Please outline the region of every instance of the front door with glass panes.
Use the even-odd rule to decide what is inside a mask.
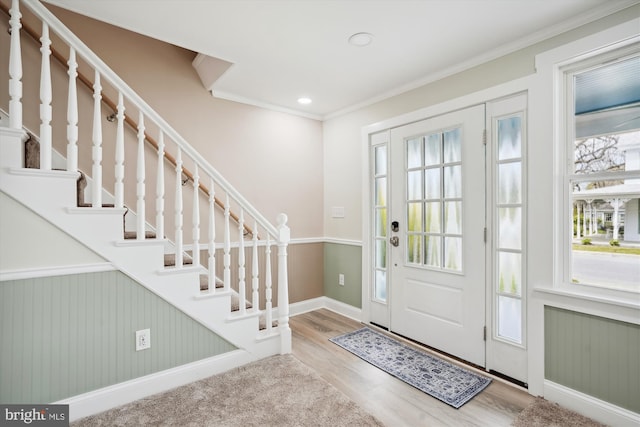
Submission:
[[[485,147],[483,143],[483,133],[485,126],[485,106],[479,105],[390,130],[389,161],[390,195],[388,213],[390,251],[388,269],[390,320],[390,329],[394,332],[481,366],[485,366],[485,294],[486,290],[485,229]]]

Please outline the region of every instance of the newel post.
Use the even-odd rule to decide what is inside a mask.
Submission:
[[[281,343],[281,354],[291,353],[291,331],[289,325],[289,305],[288,282],[288,272],[287,247],[290,241],[290,230],[286,223],[288,219],[286,214],[280,213],[277,218],[278,242],[277,240],[278,252],[278,323],[278,328],[280,333]]]

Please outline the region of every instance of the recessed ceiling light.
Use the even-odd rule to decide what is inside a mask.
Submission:
[[[359,32],[361,33],[356,33],[349,37],[348,42],[349,40],[349,43],[355,46],[362,47],[369,45],[373,40],[373,35],[369,33],[365,32]]]
[[[308,104],[312,103],[312,99],[311,99],[307,97],[300,97],[302,98],[298,98],[297,102],[300,104],[304,105],[308,105]]]

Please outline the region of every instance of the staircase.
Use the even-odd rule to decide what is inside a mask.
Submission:
[[[107,260],[115,267],[248,354],[250,360],[291,352],[291,333],[288,322],[287,248],[290,237],[286,215],[280,214],[275,225],[265,218],[158,114],[37,0],[12,0],[10,9],[9,106],[9,126],[0,125],[0,190],[38,214]],[[23,125],[22,76],[22,49],[37,48],[41,51],[40,78],[39,131],[28,131]],[[69,78],[66,111],[56,114],[66,116],[66,155],[58,155],[53,147],[52,127],[53,107],[65,102],[52,102],[52,67],[64,66]],[[79,123],[79,92],[87,90],[93,98],[92,123]],[[103,141],[103,120],[106,116],[116,124],[115,140]],[[21,46],[20,32],[30,34],[38,40],[39,46]],[[83,144],[79,135],[79,127],[91,129],[91,144]],[[108,147],[114,147],[113,164],[102,152]],[[125,152],[134,144],[136,157],[125,159]],[[91,69],[92,80],[79,73],[79,69]],[[34,21],[38,22],[39,32],[28,25]],[[190,234],[189,244],[185,244],[185,234]],[[155,155],[147,160],[151,148]],[[190,233],[186,233],[185,223],[189,224]],[[91,165],[81,171],[79,165]],[[115,93],[115,102],[108,97]]]

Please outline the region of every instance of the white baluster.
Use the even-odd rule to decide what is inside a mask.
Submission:
[[[277,218],[278,238],[278,311],[279,312],[278,325],[281,341],[281,354],[291,353],[291,331],[289,325],[289,306],[288,283],[287,258],[287,249],[290,239],[290,230],[287,224],[287,215],[283,214],[279,214]]]
[[[94,101],[93,129],[92,140],[93,144],[92,155],[92,178],[93,182],[92,189],[92,206],[95,208],[102,207],[102,146],[101,100],[102,98],[101,93],[100,74],[96,69],[95,74],[95,79],[93,87],[94,91],[93,97]]]
[[[271,235],[267,234],[266,248],[265,253],[266,258],[265,263],[265,304],[266,330],[268,334],[272,331],[273,316],[272,309],[272,280],[271,257],[271,243],[270,236]]]
[[[208,281],[209,285],[208,290],[209,293],[216,293],[215,254],[215,199],[214,182],[213,178],[210,178],[209,199],[208,198],[209,206],[209,215],[208,246]]]
[[[43,170],[51,170],[52,164],[52,133],[51,129],[52,109],[51,105],[52,97],[52,89],[50,65],[50,61],[51,49],[50,50],[51,41],[49,37],[49,28],[47,23],[43,22],[42,26],[41,47],[40,51],[42,55],[40,82],[40,118],[41,122],[40,127],[40,168]]]
[[[231,278],[230,273],[230,266],[231,262],[230,249],[230,204],[228,193],[226,197],[224,212],[224,237],[223,260],[224,268],[223,275],[224,291],[229,291],[230,287],[230,282]]]
[[[67,171],[74,172],[78,171],[78,150],[77,146],[78,136],[78,114],[77,91],[77,84],[76,79],[78,74],[77,71],[76,52],[71,46],[68,63],[68,69],[69,82],[68,93],[67,118]]]
[[[137,235],[137,240],[145,240],[145,226],[146,222],[145,201],[145,173],[145,136],[144,115],[140,110],[139,115],[138,126],[137,169],[136,177],[137,179],[137,189],[136,193],[137,197],[137,225],[136,229]]]
[[[240,314],[242,315],[246,314],[246,302],[245,261],[244,231],[244,215],[242,207],[240,211],[238,223],[239,231],[239,244],[238,267],[238,289],[240,305]]]
[[[257,221],[254,220],[254,225],[252,241],[252,301],[253,311],[256,312],[259,310],[259,295],[258,291],[259,287],[259,274],[258,251],[258,226]]]
[[[175,200],[175,268],[183,268],[183,212],[182,189],[182,160],[181,149],[178,147],[176,162],[176,177]]]
[[[158,142],[157,172],[156,195],[156,239],[164,239],[164,196],[165,192],[164,173],[164,153],[165,148],[164,137],[164,133],[160,130]]]
[[[115,200],[115,208],[124,208],[124,178],[125,174],[124,163],[125,154],[124,145],[124,112],[125,110],[123,98],[123,93],[118,93],[117,118],[116,136],[115,157],[115,186],[114,190]]]
[[[192,229],[193,248],[192,250],[193,266],[200,266],[200,250],[199,246],[200,230],[200,219],[199,196],[199,174],[197,162],[194,169],[193,184],[193,200],[192,221],[193,231]]]
[[[10,127],[14,129],[22,129],[22,105],[21,101],[22,95],[22,60],[20,39],[21,17],[18,0],[12,0],[10,12],[10,26],[11,30],[10,41],[9,64],[9,92],[10,98],[9,105]]]

